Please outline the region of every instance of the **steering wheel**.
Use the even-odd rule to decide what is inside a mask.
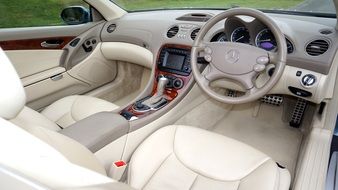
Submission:
[[[254,9],[242,8],[235,8],[224,11],[212,18],[202,27],[195,40],[191,52],[191,65],[193,74],[196,81],[203,91],[213,98],[221,102],[231,104],[238,104],[247,103],[259,99],[271,90],[280,78],[284,70],[286,62],[287,49],[285,37],[284,35],[276,23],[270,18],[262,12]],[[218,22],[230,17],[237,16],[239,15],[250,16],[259,20],[269,28],[275,37],[277,44],[277,52],[272,53],[257,47],[246,44],[231,42],[204,42],[203,39],[209,30]],[[213,81],[224,78],[239,82],[245,89],[245,95],[238,97],[232,97],[220,94],[212,90],[210,85]],[[265,70],[268,64],[275,64],[275,71],[268,81],[260,88],[256,87],[254,82],[259,74]],[[204,58],[209,64],[201,74],[198,66],[197,59],[200,53],[204,54]]]

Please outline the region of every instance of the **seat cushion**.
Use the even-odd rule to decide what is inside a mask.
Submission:
[[[93,114],[105,111],[111,111],[118,108],[118,106],[114,104],[104,100],[93,97],[87,96],[73,95],[75,96],[69,96],[61,99],[55,102],[43,110],[41,113],[43,115],[61,127],[65,128],[72,124]]]
[[[290,183],[290,173],[285,169],[281,169],[277,165],[271,158],[259,151],[245,144],[230,138],[200,129],[186,126],[169,126],[159,130],[152,135],[141,144],[134,154],[131,160],[128,180],[130,185],[137,189],[159,189],[163,190],[168,189],[218,189],[235,190],[258,189],[262,190],[289,189]]]

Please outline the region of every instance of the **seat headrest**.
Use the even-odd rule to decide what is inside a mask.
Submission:
[[[0,117],[7,119],[11,119],[16,117],[18,113],[22,110],[26,102],[25,92],[20,79],[15,69],[6,55],[4,51],[0,47],[0,104]]]

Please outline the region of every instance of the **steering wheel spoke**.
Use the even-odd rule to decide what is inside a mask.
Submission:
[[[256,79],[257,73],[258,72],[254,72],[253,70],[253,72],[243,75],[238,76],[233,78],[235,80],[236,80],[242,84],[244,88],[248,91],[252,89],[253,88],[255,88],[254,79],[255,77]]]
[[[269,59],[269,63],[273,64],[277,64],[279,62],[278,55],[277,53],[273,52],[268,52]]]
[[[224,78],[228,78],[228,76],[224,73],[220,71],[211,64],[206,67],[204,72],[203,73],[204,77],[209,81],[211,82],[216,80]]]

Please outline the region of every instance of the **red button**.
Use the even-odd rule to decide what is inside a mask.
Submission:
[[[114,163],[117,167],[121,167],[127,164],[123,161],[118,161]]]

